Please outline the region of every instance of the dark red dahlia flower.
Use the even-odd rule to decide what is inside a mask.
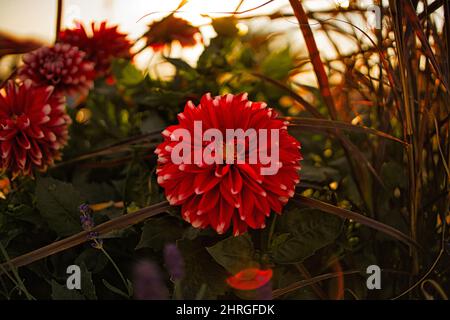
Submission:
[[[129,58],[132,56],[130,50],[132,46],[131,42],[127,39],[127,35],[119,32],[118,30],[118,26],[112,26],[108,27],[105,21],[101,23],[99,28],[96,28],[95,22],[91,24],[92,34],[89,36],[83,24],[77,23],[77,28],[63,30],[59,35],[59,41],[76,46],[87,54],[87,59],[95,63],[95,70],[99,76],[109,74],[112,60],[116,58]]]
[[[212,98],[210,94],[205,94],[196,108],[190,100],[186,105],[184,111],[178,115],[179,124],[166,128],[163,132],[164,140],[155,151],[158,156],[158,166],[157,170],[158,182],[165,190],[165,194],[171,205],[182,205],[182,217],[195,227],[202,228],[210,226],[220,234],[226,232],[232,223],[234,236],[246,231],[248,227],[258,229],[265,227],[265,220],[270,214],[272,210],[281,215],[283,206],[294,193],[295,186],[299,181],[299,162],[302,158],[300,151],[300,143],[287,133],[287,123],[277,118],[277,113],[262,102],[248,102],[246,93],[234,96],[230,94],[219,97]],[[206,133],[199,132],[199,125]],[[237,136],[228,137],[233,131]],[[220,135],[227,138],[221,140]],[[186,135],[194,137],[188,139]]]
[[[182,47],[191,47],[202,41],[199,28],[192,25],[186,20],[170,15],[159,21],[157,21],[149,25],[149,31],[143,35],[147,42],[147,46],[151,47],[155,51],[161,51],[166,46],[170,46],[174,41],[178,41]]]
[[[86,54],[75,47],[68,44],[62,44],[58,43],[52,47],[42,47],[23,56],[24,65],[19,69],[19,75],[22,80],[30,79],[36,86],[53,86],[55,92],[70,95],[78,93],[81,94],[86,94],[93,85],[94,72],[93,71],[94,65],[85,58]]]
[[[29,79],[19,85],[11,81],[7,85],[5,90],[0,91],[0,139],[1,161],[1,170],[12,172],[13,177],[20,175],[32,175],[32,169],[44,170],[56,160],[60,159],[60,151],[68,139],[68,125],[72,122],[65,110],[65,96],[53,94],[53,87],[34,87]]]

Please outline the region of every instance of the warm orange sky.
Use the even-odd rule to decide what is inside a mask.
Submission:
[[[129,33],[130,38],[137,38],[145,32],[150,21],[161,18],[177,7],[181,0],[64,0],[63,21],[63,26],[71,26],[74,19],[87,23],[94,21],[108,20],[110,23],[119,24],[121,31]],[[55,32],[56,0],[0,0],[0,31],[5,31],[21,37],[36,37],[49,42],[54,40]],[[210,20],[200,15],[210,13],[211,16],[219,16],[211,12],[234,12],[240,0],[189,0],[178,15],[197,25],[207,25]],[[296,18],[291,18],[277,22],[277,30],[285,32],[284,42],[296,50],[302,47],[302,39],[300,31],[296,25]],[[348,0],[303,0],[305,7],[309,10],[328,8],[335,6],[339,3],[344,6],[348,4]],[[289,10],[289,0],[274,0],[273,2],[259,9],[252,11],[250,15],[270,13],[282,8]],[[196,59],[202,50],[201,44],[196,47],[179,52],[173,51],[175,55],[180,54],[191,63],[195,63]],[[320,49],[324,55],[331,57],[333,51],[324,36],[319,31],[315,35]],[[244,0],[240,11],[256,7],[267,2],[267,0]],[[148,64],[152,53],[146,51],[137,57],[137,64],[144,69]],[[268,24],[266,20],[259,20],[253,23],[252,30],[257,29],[262,30],[274,24]],[[203,34],[207,39],[215,35],[211,26],[205,26],[201,28]],[[351,44],[347,43],[343,48],[343,52],[352,50]],[[158,12],[145,18],[138,22],[141,17],[152,12]]]
[[[136,37],[140,35],[145,28],[145,23],[151,20],[160,18],[176,8],[180,0],[64,0],[63,23],[69,27],[74,18],[86,22],[105,19],[121,25],[123,30]],[[27,36],[33,36],[52,41],[54,35],[56,8],[57,0],[0,0],[0,30],[12,32],[18,35]],[[178,14],[196,24],[200,24],[208,21],[200,17],[201,13],[234,11],[240,0],[191,0],[181,9],[186,12]],[[304,0],[305,6],[311,9],[333,6],[337,3],[345,4],[349,0]],[[271,12],[288,5],[288,0],[275,0],[271,3],[251,13],[258,14]],[[244,10],[256,7],[268,1],[266,0],[245,0],[239,10]],[[161,13],[154,14],[137,24],[137,20],[144,15],[157,10]]]
[[[160,18],[176,8],[180,0],[64,0],[63,24],[69,26],[74,18],[87,22],[94,20],[100,20],[107,19],[112,22],[119,23],[124,31],[130,32],[132,36],[139,36],[145,28],[145,23],[151,20]],[[0,0],[0,29],[15,33],[19,35],[30,35],[49,40],[53,38],[55,24],[54,19],[56,12],[56,0]],[[200,13],[222,11],[226,12],[234,11],[240,0],[191,0],[182,10],[187,12],[178,14],[194,23],[200,23],[208,21],[200,17]],[[270,12],[287,4],[288,0],[277,0],[253,13],[265,13]],[[268,0],[245,0],[241,9],[243,10],[257,6]],[[156,11],[162,12],[153,15],[137,24],[137,20],[144,15]],[[333,0],[313,0],[327,2]]]

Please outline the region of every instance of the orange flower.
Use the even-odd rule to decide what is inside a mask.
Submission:
[[[2,199],[6,199],[6,197],[10,191],[10,182],[9,178],[5,177],[0,179],[0,198]]]
[[[265,285],[271,280],[273,273],[272,269],[262,270],[255,268],[248,268],[250,269],[245,269],[230,277],[226,280],[229,286],[235,289],[242,290],[254,290],[260,288]]]

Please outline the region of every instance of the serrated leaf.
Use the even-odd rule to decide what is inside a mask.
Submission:
[[[78,193],[71,184],[69,184],[50,178],[40,178],[37,183],[36,192],[37,202],[37,206],[42,216],[46,221],[51,229],[55,231],[60,236],[67,236],[81,231],[82,230],[80,222],[78,208],[82,201]]]
[[[217,243],[214,246],[206,248],[209,253],[214,259],[218,263],[228,271],[234,274],[244,269],[255,266],[258,264],[253,260],[254,252],[253,244],[248,233],[237,237],[230,237]]]
[[[278,237],[284,237],[279,242],[276,238],[274,241],[279,243],[273,251],[273,257],[276,262],[282,264],[298,263],[311,256],[318,250],[332,243],[338,236],[342,229],[342,220],[336,217],[328,215],[317,210],[309,209],[299,210],[295,209],[288,212],[283,215],[283,223],[289,231],[289,237],[284,234],[278,235]]]

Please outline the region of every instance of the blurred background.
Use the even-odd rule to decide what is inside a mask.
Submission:
[[[234,12],[239,12],[238,17],[243,19],[237,25],[243,35],[250,29],[254,31],[279,33],[283,33],[283,37],[278,37],[273,46],[284,47],[288,44],[294,51],[303,48],[304,42],[299,35],[298,24],[292,13],[288,0],[277,0],[273,1],[261,0],[230,0],[226,1],[218,0],[190,0],[176,15],[187,20],[196,26],[200,27],[205,44],[217,35],[210,23],[213,18],[232,16]],[[100,22],[106,20],[111,24],[118,24],[121,31],[129,34],[130,39],[136,40],[148,29],[148,25],[153,21],[161,19],[177,8],[181,0],[168,0],[164,1],[148,0],[135,0],[131,1],[117,0],[66,0],[63,7],[62,18],[62,26],[69,28],[74,26],[74,21],[79,21],[89,25],[92,21]],[[57,0],[46,0],[42,1],[22,0],[12,1],[0,0],[1,7],[0,14],[0,32],[8,34],[21,39],[35,39],[50,44],[55,38],[55,22],[57,11]],[[308,11],[324,11],[340,9],[348,9],[351,3],[349,0],[309,0],[302,3]],[[176,47],[172,48],[171,56],[181,57],[194,66],[203,49],[203,44],[199,44],[194,47],[181,49]],[[320,33],[320,24],[312,24],[312,30],[317,31],[316,38],[320,50],[324,56],[330,59],[336,57],[336,53],[326,34]],[[152,56],[151,49],[146,49],[136,56],[135,61],[138,67],[142,69],[147,68]],[[335,36],[342,37],[342,41],[336,41],[342,54],[350,53],[357,49],[356,45],[340,35]],[[370,32],[367,22],[355,15],[353,19],[356,24],[365,31]],[[272,21],[267,15],[277,12],[287,14],[285,18]],[[359,6],[363,8],[373,6],[373,0],[359,1]],[[170,74],[170,68],[166,65],[161,67],[160,73]],[[307,76],[302,80],[313,85],[314,79]],[[6,71],[4,63],[0,67],[0,75]],[[343,24],[343,29],[351,28]]]

